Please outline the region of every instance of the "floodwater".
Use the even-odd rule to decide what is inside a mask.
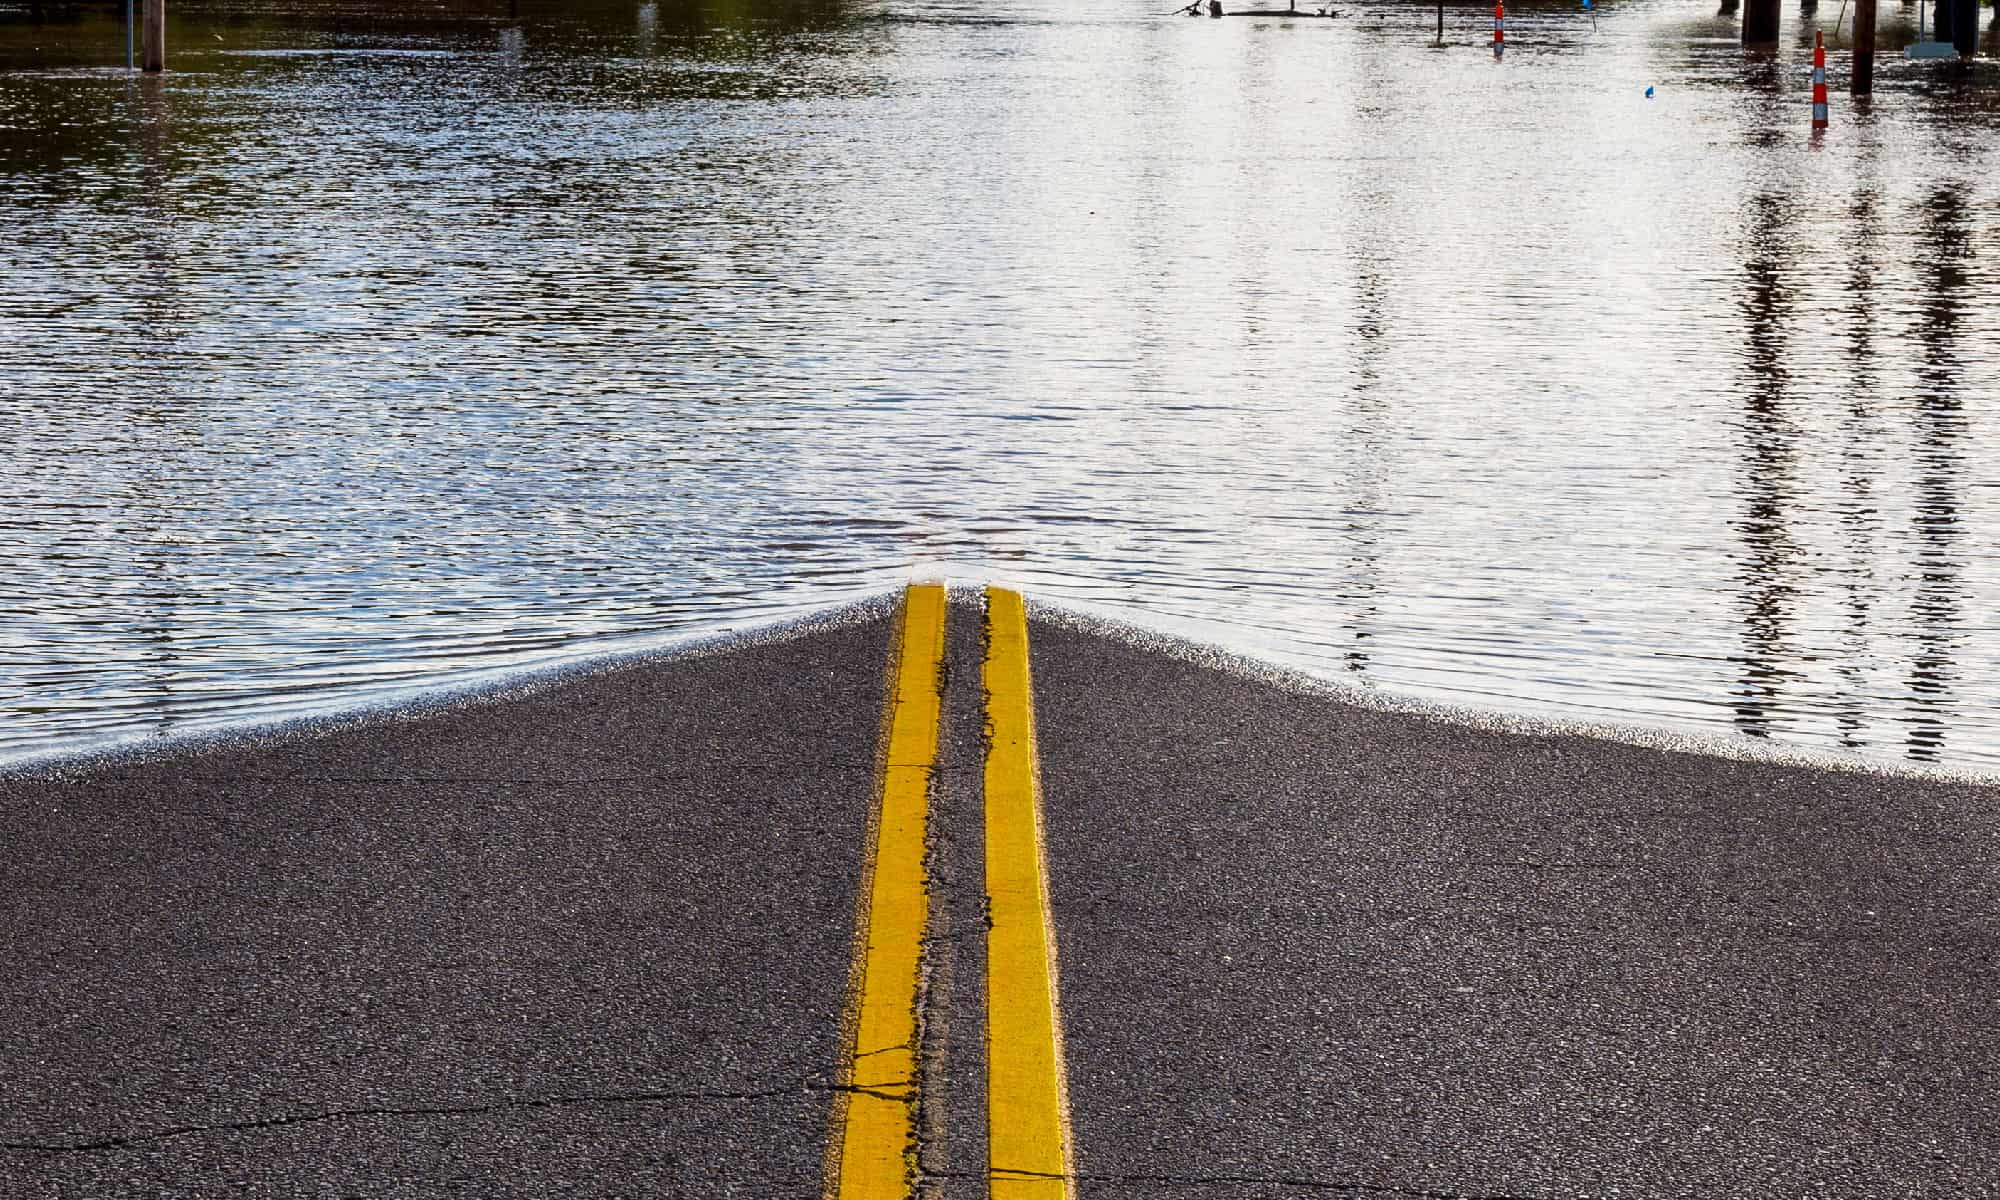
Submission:
[[[165,79],[127,78],[121,5],[0,9],[0,758],[322,710],[470,677],[801,613],[930,574],[1009,580],[1042,598],[1180,631],[1355,685],[1473,708],[1737,736],[1991,773],[2000,761],[2000,68],[1905,63],[1916,11],[1884,0],[1876,97],[1848,100],[1845,40],[1834,38],[1832,128],[1810,134],[1810,42],[1838,11],[1787,12],[1776,56],[1748,56],[1710,0],[1511,5],[1504,61],[1490,53],[1490,8],[1430,7],[1340,1],[1338,20],[1164,17],[1169,0],[562,2],[175,5]]]

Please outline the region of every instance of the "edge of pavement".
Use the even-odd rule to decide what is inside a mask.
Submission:
[[[1510,712],[1502,708],[1430,700],[1411,693],[1361,686],[1164,628],[1137,622],[1105,608],[1073,605],[1024,593],[1030,624],[1103,637],[1139,649],[1269,686],[1314,701],[1339,703],[1369,712],[1432,721],[1498,735],[1574,737],[1660,751],[1784,767],[1867,774],[1923,782],[2000,787],[2000,768],[1988,771],[1881,757],[1784,741],[1750,739],[1719,730],[1712,732],[1626,722]]]
[[[477,670],[470,680],[413,685],[409,691],[381,697],[357,697],[353,704],[299,715],[277,714],[160,736],[146,734],[110,735],[104,741],[64,742],[51,749],[0,758],[0,783],[64,780],[103,771],[167,764],[217,753],[264,751],[369,728],[382,723],[415,721],[434,716],[518,702],[567,685],[646,666],[688,661],[786,642],[890,618],[900,610],[902,587],[826,608],[733,629],[697,633],[647,648],[589,653],[559,662],[517,670],[501,667]]]

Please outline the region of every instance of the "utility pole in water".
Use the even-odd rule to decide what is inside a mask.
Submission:
[[[1853,48],[1850,81],[1850,93],[1856,96],[1871,94],[1876,29],[1877,0],[1856,0],[1853,31]]]
[[[1932,41],[1953,44],[1962,58],[1970,58],[1976,53],[1979,35],[1980,5],[1977,0],[1934,0]]]
[[[1749,0],[1745,6],[1742,27],[1742,44],[1747,47],[1775,46],[1779,39],[1780,15],[1780,0]]]
[[[1950,40],[1954,42],[1961,57],[1969,60],[1977,53],[1979,37],[1980,7],[1979,0],[1945,0],[1953,10],[1953,28]],[[1941,33],[1940,40],[1945,40]]]
[[[166,42],[165,35],[166,13],[165,0],[143,0],[143,24],[141,38],[142,69],[149,74],[164,71]]]

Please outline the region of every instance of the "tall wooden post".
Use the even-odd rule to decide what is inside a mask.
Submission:
[[[1744,8],[1742,40],[1745,46],[1775,46],[1779,39],[1780,13],[1779,0],[1748,0]]]
[[[1877,0],[1856,0],[1853,31],[1853,46],[1850,76],[1850,91],[1855,97],[1872,93],[1872,78],[1876,36]]]
[[[1931,7],[1932,17],[1932,29],[1930,41],[1947,42],[1953,41],[1954,8],[1952,0],[1935,0]]]
[[[166,11],[165,0],[143,0],[143,19],[141,41],[142,70],[149,73],[161,72],[165,69],[166,27]]]
[[[1949,39],[1955,43],[1959,53],[1964,58],[1972,58],[1978,50],[1980,8],[1978,0],[1945,0],[1945,4],[1953,10],[1953,20],[1952,33]]]

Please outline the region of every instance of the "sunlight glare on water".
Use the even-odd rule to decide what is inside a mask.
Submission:
[[[1984,62],[1965,80],[1898,58],[1912,22],[1885,5],[1876,98],[1856,106],[1838,86],[1832,129],[1808,135],[1812,21],[1791,11],[1775,57],[1745,56],[1735,22],[1700,0],[1510,6],[1507,57],[1490,54],[1490,8],[1452,7],[1438,48],[1434,8],[1348,3],[1338,19],[1182,19],[1138,0],[990,5],[779,0],[176,6],[165,78],[131,81],[111,6],[40,17],[0,5],[0,470],[0,758],[356,703],[460,676],[803,612],[898,585],[921,563],[1202,636],[1357,685],[1479,708],[1741,735],[1992,771],[2000,766],[2000,477],[1992,400],[2000,393],[2000,73]]]

